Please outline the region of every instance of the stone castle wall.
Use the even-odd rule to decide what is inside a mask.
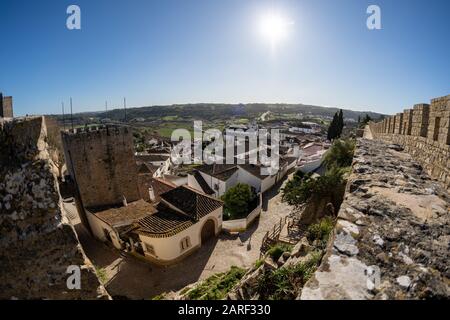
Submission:
[[[329,299],[335,300],[352,299],[374,299],[378,300],[393,299],[446,299],[450,297],[448,236],[450,232],[450,195],[442,184],[430,178],[419,163],[408,153],[400,151],[398,146],[380,141],[365,139],[360,139],[356,146],[351,173],[348,179],[344,200],[339,210],[336,224],[324,256],[318,269],[301,290],[300,300]]]
[[[125,127],[104,127],[100,128],[93,128],[71,132],[63,132],[62,137],[67,168],[72,177],[78,186],[83,207],[93,207],[114,205],[123,203],[123,196],[129,202],[135,201],[140,198],[139,194],[136,162],[134,156],[133,138],[131,130]]]
[[[93,299],[109,297],[97,277],[94,268],[85,255],[80,245],[76,234],[65,215],[58,190],[56,175],[57,169],[48,152],[46,121],[42,117],[8,120],[0,120],[0,295],[0,299]],[[66,283],[68,277],[67,268],[72,265],[80,266],[81,289],[69,290]]]
[[[381,122],[369,124],[373,137],[380,140],[401,145],[418,161],[431,176],[445,184],[447,188],[450,188],[450,95],[438,98],[432,99],[430,104],[416,104],[413,109],[408,109],[403,112],[390,117],[386,118]]]

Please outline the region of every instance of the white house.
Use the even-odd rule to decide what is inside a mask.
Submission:
[[[165,164],[170,157],[170,155],[168,154],[143,154],[139,155],[135,155],[137,163],[145,163],[150,164],[154,166],[161,166]]]
[[[99,239],[100,241],[112,243],[115,248],[119,249],[125,249],[125,245],[120,236],[120,232],[131,226],[145,216],[155,213],[156,209],[149,203],[143,200],[140,200],[121,206],[105,208],[85,208],[86,213],[89,225],[95,238]]]
[[[328,150],[329,145],[322,144],[316,143],[309,143],[299,150],[300,154],[298,162],[298,169],[305,173],[314,171],[320,167],[323,161]]]
[[[216,198],[220,198],[228,189],[234,186],[239,182],[238,175],[239,168],[233,164],[229,165],[225,164],[213,164],[209,165],[203,165],[198,167],[192,172],[188,174],[188,185],[195,189],[203,192]]]
[[[256,193],[264,193],[284,177],[287,172],[296,165],[297,157],[279,157],[279,169],[277,170],[268,163],[267,167],[260,164],[231,164],[227,165],[221,164],[203,165],[197,168],[188,174],[188,185],[191,187],[214,197],[219,198],[224,194],[232,187],[240,183],[248,184],[254,188]]]
[[[180,186],[161,195],[161,201],[156,208],[157,212],[144,217],[138,221],[135,229],[131,232],[138,235],[145,258],[157,264],[164,265],[176,263],[193,252],[204,244],[209,239],[215,236],[220,232],[222,225],[223,203],[220,201],[197,191],[187,186]]]

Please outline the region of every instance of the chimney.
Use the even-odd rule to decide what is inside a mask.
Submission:
[[[156,199],[154,191],[152,186],[150,186],[148,190],[149,192],[149,196],[151,201],[154,202]]]

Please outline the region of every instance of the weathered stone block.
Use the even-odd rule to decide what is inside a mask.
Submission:
[[[416,104],[414,107],[413,111],[412,128],[412,135],[415,136],[427,137],[429,119],[430,105],[426,104]]]
[[[442,144],[450,144],[450,106],[450,95],[434,99],[431,101],[430,114],[430,120],[428,132],[428,137]]]
[[[402,134],[403,117],[403,113],[398,113],[394,116],[395,118],[395,124],[394,133],[398,134]]]
[[[405,135],[411,135],[412,125],[413,110],[409,109],[408,109],[404,111],[403,116],[403,121],[402,134]]]
[[[109,297],[100,283],[93,267],[84,254],[73,228],[69,223],[62,209],[56,176],[57,168],[50,157],[47,144],[48,138],[46,124],[43,117],[36,117],[4,121],[0,121],[0,200],[0,267],[0,299],[93,299]],[[66,283],[68,276],[67,270],[68,266],[80,266],[81,289],[70,290]]]
[[[79,187],[81,199],[84,207],[94,207],[121,204],[124,196],[129,203],[140,199],[140,195],[138,187],[137,167],[135,163],[133,139],[131,130],[125,127],[107,127],[96,130],[86,130],[75,133],[65,132],[62,135],[63,142],[68,171]]]

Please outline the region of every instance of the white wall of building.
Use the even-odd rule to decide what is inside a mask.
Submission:
[[[201,246],[201,231],[207,220],[212,219],[215,224],[215,234],[218,235],[222,227],[222,206],[216,210],[201,219],[191,227],[170,237],[154,238],[140,234],[139,236],[144,250],[144,254],[151,259],[155,259],[160,261],[163,263],[169,263],[197,248]],[[187,237],[189,237],[190,246],[182,251],[181,242]],[[151,254],[149,248],[146,246],[152,246],[154,254]]]
[[[188,181],[187,183],[189,187],[193,188],[198,191],[203,192],[203,190],[199,184],[198,183],[196,179],[193,174],[188,174]]]
[[[239,182],[238,179],[238,171],[234,172],[232,176],[227,179],[227,181],[223,181],[200,171],[200,173],[206,182],[211,188],[215,192],[214,197],[219,198],[224,194],[225,194],[228,189],[234,186]]]
[[[277,175],[271,175],[273,176],[268,176],[262,181],[261,186],[261,192],[263,193],[271,188],[277,181]]]
[[[261,191],[261,180],[257,177],[251,174],[247,171],[241,168],[239,168],[238,172],[239,174],[238,179],[239,183],[242,183],[247,184],[254,187],[256,189],[256,193],[262,192]]]
[[[121,240],[120,242],[119,238],[114,229],[105,222],[97,217],[93,214],[89,212],[86,212],[87,218],[92,231],[94,236],[98,239],[104,242],[107,242],[108,240],[105,235],[105,231],[103,230],[107,230],[111,238],[112,243],[116,249],[122,249]]]
[[[259,200],[259,204],[246,218],[233,220],[223,221],[222,228],[224,231],[229,232],[233,232],[242,231],[246,230],[259,215],[260,215],[262,206],[262,194],[259,194],[260,199]]]

